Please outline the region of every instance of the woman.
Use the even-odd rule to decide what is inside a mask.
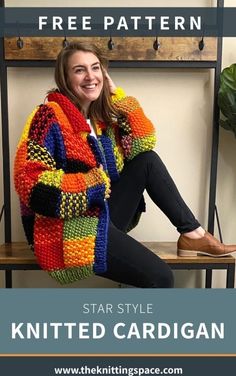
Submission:
[[[115,281],[139,287],[173,287],[173,275],[168,265],[137,241],[127,235],[128,230],[137,224],[140,214],[145,208],[143,193],[146,189],[152,200],[167,216],[181,234],[178,243],[179,254],[203,253],[213,256],[222,256],[236,250],[236,246],[224,246],[211,235],[205,232],[182,199],[175,185],[158,155],[152,150],[155,144],[154,127],[146,117],[135,98],[126,96],[123,90],[116,87],[107,72],[107,62],[96,47],[87,43],[72,43],[60,52],[56,61],[55,78],[57,89],[49,92],[46,104],[41,105],[34,110],[27,122],[17,152],[15,163],[15,186],[20,198],[23,224],[28,241],[33,247],[39,263],[53,277],[62,283],[68,283],[89,276],[94,273]]]

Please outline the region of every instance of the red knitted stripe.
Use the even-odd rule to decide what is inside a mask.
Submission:
[[[96,160],[88,143],[85,139],[81,137],[80,133],[74,131],[73,126],[70,122],[63,110],[58,103],[54,102],[48,102],[48,106],[54,110],[55,116],[59,125],[63,136],[64,142],[66,149],[66,155],[68,159],[79,160],[92,167],[96,167]]]
[[[58,92],[53,92],[48,95],[48,100],[51,101],[58,103],[65,113],[69,120],[71,124],[75,127],[75,131],[83,131],[90,132],[90,128],[82,114],[79,111],[70,101],[67,97]]]
[[[29,138],[33,141],[40,145],[43,145],[44,140],[46,136],[51,123],[56,122],[55,116],[54,115],[54,111],[49,107],[45,105],[41,105],[32,120],[29,133]]]
[[[41,267],[45,270],[51,271],[65,268],[63,257],[63,221],[60,219],[45,217],[40,217],[36,219],[34,227],[34,244],[35,254]]]

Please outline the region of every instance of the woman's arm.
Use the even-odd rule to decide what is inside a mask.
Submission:
[[[133,97],[126,95],[123,89],[117,88],[108,73],[106,75],[110,89],[114,106],[120,115],[118,118],[118,125],[121,130],[121,142],[124,152],[126,158],[130,160],[140,153],[151,150],[154,148],[156,141],[155,130],[153,125],[149,119],[147,118],[139,104],[139,102]]]

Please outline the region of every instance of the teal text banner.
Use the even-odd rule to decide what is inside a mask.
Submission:
[[[0,294],[1,309],[0,314],[0,354],[236,354],[236,291],[221,289],[208,290],[200,289],[173,289],[167,290],[149,289],[1,289]]]
[[[57,8],[53,7],[41,8],[36,7],[30,8],[22,7],[16,8],[10,7],[0,8],[0,36],[57,36],[102,36],[109,37],[111,33],[114,36],[134,36],[138,37],[153,36],[180,36],[184,37],[191,36],[210,36],[214,37],[219,36],[231,37],[236,36],[235,20],[236,14],[236,7],[189,7],[137,7],[112,7],[108,8],[104,7],[89,8],[85,7],[76,7],[78,8],[67,7]]]

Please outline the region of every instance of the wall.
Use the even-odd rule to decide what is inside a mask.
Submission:
[[[157,128],[158,138],[157,151],[167,166],[181,193],[203,226],[207,227],[210,158],[211,148],[212,95],[213,82],[210,70],[149,69],[112,69],[110,72],[115,82],[125,88],[126,92],[137,97],[145,110],[146,114],[153,122]],[[26,119],[28,115],[37,104],[42,102],[46,91],[53,86],[53,70],[49,68],[9,68],[9,99],[11,167],[13,162],[16,146]],[[217,190],[217,203],[220,214],[223,233],[225,242],[236,242],[235,229],[236,216],[234,208],[235,200],[234,190],[236,182],[236,172],[233,165],[235,158],[235,141],[232,134],[221,129],[219,152],[219,166]],[[132,236],[140,240],[173,241],[177,240],[178,234],[166,217],[154,205],[147,196],[147,213],[142,217],[140,225],[132,232]],[[15,284],[20,287],[56,286],[44,272],[15,273]],[[200,287],[202,283],[202,272],[176,272],[176,287]],[[19,213],[18,199],[12,187],[12,224],[13,240],[20,240],[24,239]],[[223,64],[227,65],[236,61],[236,38],[229,38],[224,41]],[[53,6],[64,6],[64,1],[60,0],[53,2],[44,0],[32,2],[26,0],[21,2],[21,6]],[[80,283],[75,286],[114,286],[114,283],[97,278]],[[100,1],[87,0],[86,6],[121,6],[123,1],[113,1],[112,4],[106,0]],[[178,6],[210,6],[213,2],[204,0],[198,1],[183,0],[178,2]],[[145,2],[145,6],[176,6],[176,1],[160,1],[150,0]],[[214,280],[214,286],[219,287],[224,286],[224,272],[216,272]],[[144,1],[125,1],[125,6],[143,6]],[[84,1],[67,1],[67,6],[83,6]],[[8,0],[5,6],[18,6],[18,1]],[[234,0],[225,0],[225,6],[234,6]]]

